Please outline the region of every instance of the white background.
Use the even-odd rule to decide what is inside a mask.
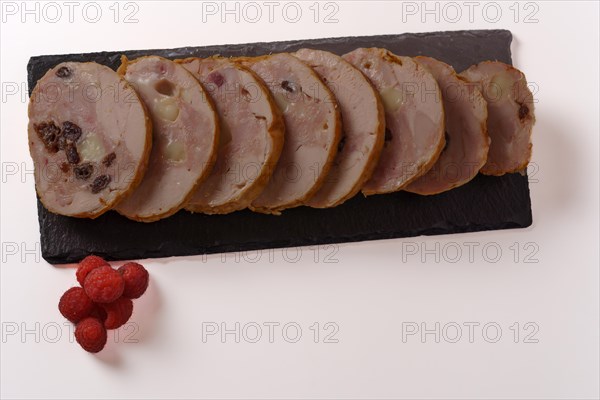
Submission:
[[[497,3],[502,13],[497,23],[495,9],[476,2],[471,23],[467,4],[457,2],[462,15],[456,23],[456,11],[439,2],[438,13],[424,15],[422,2],[336,2],[338,23],[323,23],[326,12],[336,11],[321,4],[317,23],[310,2],[300,2],[303,17],[296,24],[284,20],[281,2],[270,24],[267,5],[261,3],[263,18],[254,24],[243,19],[256,17],[250,8],[237,24],[234,15],[203,15],[202,3],[154,1],[118,6],[120,13],[116,23],[113,2],[101,3],[102,19],[94,24],[94,8],[82,15],[83,2],[75,10],[70,23],[67,5],[58,2],[63,17],[53,24],[57,12],[38,3],[39,16],[24,14],[21,2],[4,2],[1,35],[1,141],[2,175],[1,212],[2,256],[1,279],[1,393],[3,398],[328,398],[599,398],[599,351],[599,244],[598,2],[563,2]],[[68,326],[57,310],[58,299],[75,281],[73,268],[55,268],[39,258],[39,237],[34,187],[26,138],[26,63],[32,55],[113,50],[156,48],[341,36],[468,29],[505,28],[514,33],[513,62],[538,86],[531,193],[534,223],[527,229],[358,243],[318,249],[301,249],[237,255],[175,258],[144,261],[153,278],[147,294],[136,302],[132,323],[98,355],[89,355],[72,342]],[[236,321],[247,328],[237,344],[234,334],[201,337],[210,321],[234,330]],[[433,333],[406,335],[408,327],[434,329],[440,323],[439,344]],[[302,337],[295,344],[293,327],[284,336],[282,326],[293,322],[302,328]],[[337,326],[336,343],[325,343],[325,334]],[[253,323],[263,327],[259,343],[250,343],[256,332]],[[123,23],[124,16],[136,10],[137,23]],[[267,322],[279,323],[270,342]],[[318,343],[314,339],[314,322],[320,323]],[[462,335],[455,344],[456,324],[462,328]],[[478,323],[470,341],[468,325]],[[496,326],[503,331],[495,344]],[[292,8],[286,18],[294,19]]]

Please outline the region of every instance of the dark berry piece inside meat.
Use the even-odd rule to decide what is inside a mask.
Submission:
[[[208,82],[215,84],[218,87],[222,86],[225,80],[223,76],[219,73],[218,72],[214,72],[210,74],[209,74],[207,78]]]
[[[526,118],[529,113],[529,109],[527,105],[525,104],[521,104],[518,113],[519,117],[521,120],[525,118]]]
[[[64,123],[63,121],[63,135],[67,140],[71,142],[75,142],[81,137],[82,133],[82,132],[81,128],[77,125],[69,121],[65,121]]]
[[[295,92],[296,90],[296,85],[292,82],[290,82],[286,80],[284,80],[283,82],[282,80],[281,86],[283,89],[291,93]]]
[[[57,126],[51,121],[49,122],[43,122],[39,124],[35,124],[34,128],[36,132],[48,150],[53,152],[57,152],[59,148],[58,143],[61,133],[61,129]]]
[[[57,146],[59,150],[63,150],[67,148],[68,143],[66,138],[61,134],[58,139],[57,142]]]
[[[116,158],[116,154],[113,152],[107,155],[106,155],[102,161],[103,165],[107,166],[105,167],[110,167]]]
[[[74,173],[76,178],[81,180],[85,180],[89,179],[93,172],[93,168],[92,164],[88,163],[84,163],[74,168]]]
[[[56,71],[56,76],[60,78],[66,78],[71,76],[72,72],[68,67],[64,66],[63,66]]]
[[[66,158],[67,156],[67,161],[72,164],[77,164],[80,162],[80,158],[77,149],[74,145],[68,145],[68,146],[65,150]]]
[[[101,175],[97,177],[96,177],[91,185],[91,189],[92,193],[96,194],[98,193],[107,187],[111,180],[111,177],[108,175]]]

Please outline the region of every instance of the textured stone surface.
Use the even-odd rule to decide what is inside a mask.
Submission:
[[[182,211],[167,219],[149,224],[132,222],[112,211],[95,220],[76,219],[51,214],[38,202],[42,255],[48,261],[55,264],[76,262],[91,252],[111,260],[162,257],[344,242],[525,227],[532,225],[531,207],[527,177],[519,174],[510,174],[502,177],[479,176],[467,185],[439,195],[425,197],[403,192],[365,198],[359,195],[337,208],[320,210],[302,207],[285,211],[281,217],[253,213],[247,210],[223,216],[198,215]],[[150,54],[174,58],[220,54],[224,56],[259,55],[271,52],[293,51],[306,46],[342,54],[357,47],[384,47],[402,56],[428,55],[449,63],[458,71],[482,60],[496,60],[511,63],[510,43],[513,37],[508,30],[464,31],[325,39],[298,41],[182,48],[178,49],[113,52],[32,57],[28,66],[29,89],[51,67],[63,61],[94,61],[116,68],[122,53],[130,58]]]

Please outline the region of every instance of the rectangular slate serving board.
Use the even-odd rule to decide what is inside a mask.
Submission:
[[[202,215],[181,211],[169,218],[149,224],[131,221],[111,211],[94,220],[64,217],[48,212],[38,200],[38,210],[43,258],[53,264],[76,262],[91,253],[113,260],[136,259],[204,254],[406,237],[527,227],[533,223],[527,176],[516,173],[500,177],[478,176],[466,185],[439,195],[423,196],[402,192],[365,198],[359,194],[342,205],[331,209],[316,209],[301,207],[284,211],[282,216],[262,215],[245,210],[226,215]],[[38,79],[50,68],[63,61],[95,61],[116,69],[123,53],[131,59],[144,55],[154,54],[174,59],[195,56],[204,57],[216,54],[224,56],[253,56],[308,47],[327,50],[341,55],[358,47],[384,47],[397,54],[406,56],[427,55],[449,63],[458,71],[483,60],[498,60],[510,64],[512,34],[505,30],[486,30],[352,37],[168,49],[39,56],[31,58],[28,65],[28,80],[30,93]]]

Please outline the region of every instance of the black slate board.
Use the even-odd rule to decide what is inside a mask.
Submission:
[[[357,241],[526,227],[532,224],[531,207],[527,175],[509,174],[502,177],[478,176],[467,185],[439,195],[425,197],[403,192],[365,198],[360,194],[337,208],[321,210],[303,207],[284,211],[282,217],[257,214],[246,210],[222,216],[199,215],[182,211],[169,218],[149,224],[133,222],[111,211],[95,220],[69,218],[50,213],[38,202],[42,255],[48,262],[56,264],[77,262],[90,252],[114,260],[176,256]],[[308,47],[322,49],[342,54],[358,47],[384,47],[397,54],[410,56],[428,55],[449,63],[458,71],[482,60],[497,60],[512,64],[510,48],[512,34],[505,30],[486,30],[318,39],[314,40],[193,47],[164,50],[145,50],[31,57],[28,66],[28,79],[30,93],[38,79],[50,68],[63,61],[96,61],[116,69],[121,54],[126,54],[131,59],[142,55],[153,54],[174,58],[220,54],[224,56],[259,55]]]

